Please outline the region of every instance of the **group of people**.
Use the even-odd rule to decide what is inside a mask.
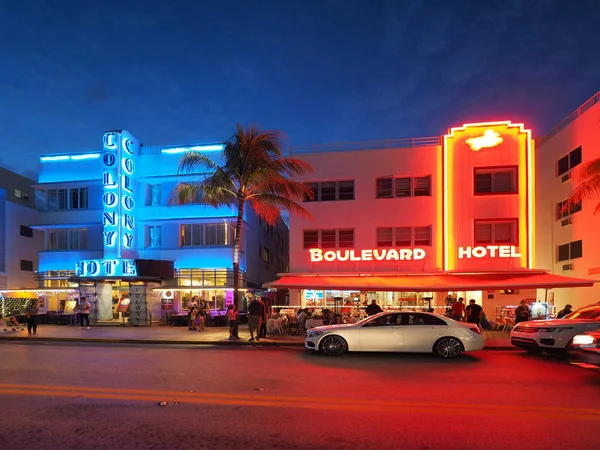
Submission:
[[[457,321],[464,321],[468,323],[475,324],[480,328],[489,329],[490,325],[481,306],[477,304],[475,300],[471,299],[468,305],[465,305],[463,296],[457,299],[459,300],[452,303],[450,309],[450,314],[451,318]]]
[[[205,330],[206,325],[206,321],[210,316],[210,305],[207,301],[203,299],[199,301],[197,296],[193,296],[187,304],[188,308],[188,329],[191,331],[196,331],[200,332]]]
[[[40,320],[40,308],[38,299],[31,299],[25,308],[26,322],[28,332],[28,336],[37,336],[38,334],[37,330]],[[17,318],[17,312],[13,311],[7,316],[3,317],[4,325],[11,328],[12,331],[23,331],[24,329],[22,325]]]

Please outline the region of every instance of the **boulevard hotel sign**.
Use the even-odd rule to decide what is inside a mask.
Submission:
[[[104,258],[100,260],[86,260],[78,262],[76,268],[76,276],[101,277],[130,277],[136,275],[135,258],[136,251],[135,230],[135,191],[133,178],[135,171],[135,157],[139,150],[139,142],[130,134],[126,130],[106,132],[103,137],[103,149],[101,157],[103,167],[102,182],[103,189],[102,193],[103,215],[102,214]]]
[[[343,250],[326,250],[315,248],[309,250],[310,262],[359,261],[402,261],[421,260],[425,258],[427,254],[425,250],[420,248],[395,248],[369,249],[357,250],[353,249]],[[521,255],[517,247],[509,245],[486,245],[488,246],[462,247],[458,247],[458,259],[483,258],[520,258]]]

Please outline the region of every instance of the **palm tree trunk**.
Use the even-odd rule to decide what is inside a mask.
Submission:
[[[240,280],[240,255],[241,237],[243,222],[244,208],[245,204],[244,199],[238,197],[238,213],[235,231],[233,254],[233,269],[234,299],[234,303],[239,311],[241,304],[241,299],[239,294],[241,278]]]

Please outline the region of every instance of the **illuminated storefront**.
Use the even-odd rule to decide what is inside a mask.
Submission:
[[[535,269],[535,177],[534,144],[530,132],[524,125],[503,121],[470,124],[450,129],[445,136],[352,144],[330,145],[322,148],[293,149],[293,155],[310,163],[315,170],[301,180],[313,190],[314,198],[303,203],[315,220],[292,216],[290,220],[290,273],[283,273],[278,281],[266,284],[270,287],[288,288],[293,302],[300,305],[328,307],[349,303],[357,306],[375,300],[386,308],[446,308],[453,297],[477,300],[491,319],[499,308],[517,304],[522,299],[546,304],[547,298],[540,298],[538,289],[592,285],[591,281],[557,276]]]

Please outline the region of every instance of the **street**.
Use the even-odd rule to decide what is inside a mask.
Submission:
[[[0,397],[1,412],[0,447],[4,449],[73,449],[77,448],[126,449],[226,448],[241,449],[296,448],[464,449],[477,448],[593,449],[599,448],[597,427],[600,421],[600,371],[587,370],[552,357],[534,357],[518,351],[482,351],[447,362],[430,355],[356,354],[330,359],[297,348],[190,346],[1,342]]]

